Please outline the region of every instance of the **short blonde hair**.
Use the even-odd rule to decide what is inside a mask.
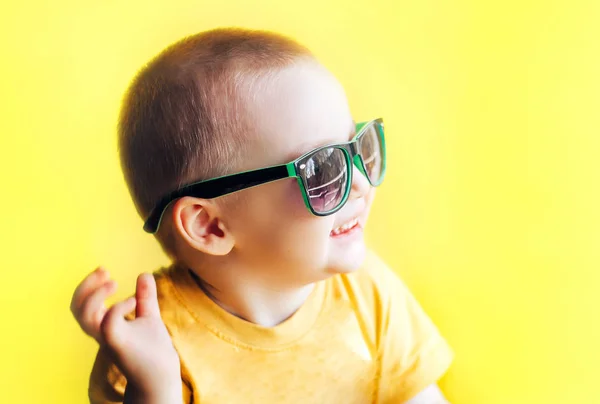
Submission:
[[[307,49],[289,38],[270,32],[228,28],[211,30],[187,37],[169,46],[139,71],[124,96],[118,126],[119,147],[122,170],[138,213],[145,220],[161,197],[187,183],[230,173],[241,156],[243,137],[236,135],[248,130],[249,120],[244,111],[246,102],[238,84],[246,78],[252,79],[292,64],[298,59],[312,56]],[[172,245],[158,232],[158,237],[165,250],[172,253]]]

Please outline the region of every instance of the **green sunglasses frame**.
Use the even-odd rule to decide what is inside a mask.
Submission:
[[[162,198],[150,213],[143,227],[146,232],[153,234],[158,230],[164,214],[169,205],[178,199],[187,196],[205,199],[211,199],[233,193],[245,189],[286,178],[296,178],[298,182],[306,206],[313,215],[320,216],[326,216],[334,213],[341,209],[347,201],[350,193],[352,181],[352,164],[364,175],[372,186],[379,186],[383,180],[385,175],[387,162],[383,120],[380,118],[356,124],[356,134],[350,142],[323,146],[308,152],[296,159],[286,164],[274,166],[233,174],[188,184]],[[320,151],[329,148],[335,148],[341,150],[344,154],[348,170],[348,181],[342,199],[334,209],[326,212],[316,212],[310,203],[308,192],[302,176],[302,171],[305,167],[304,162]],[[381,172],[378,181],[374,183],[369,177],[366,171],[365,163],[360,153],[358,145],[361,137],[366,133],[367,129],[375,124],[383,152]]]

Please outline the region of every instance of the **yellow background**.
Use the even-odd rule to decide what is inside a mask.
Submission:
[[[600,213],[600,139],[600,2],[594,0],[496,1],[258,1],[39,1],[3,3],[0,13],[0,62],[1,282],[2,331],[0,354],[1,401],[5,403],[85,403],[87,380],[96,346],[79,331],[68,310],[70,294],[80,279],[100,262],[110,268],[120,283],[119,298],[132,291],[135,275],[166,262],[153,239],[143,233],[122,180],[116,153],[115,126],[120,96],[137,69],[165,46],[187,34],[226,24],[276,30],[292,36],[309,46],[345,85],[356,118],[386,117],[390,163],[389,177],[378,196],[368,233],[371,244],[401,274],[456,350],[456,361],[441,385],[454,403],[600,403],[598,383],[600,356]]]

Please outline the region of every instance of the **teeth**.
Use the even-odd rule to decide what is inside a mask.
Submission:
[[[332,231],[332,235],[337,235],[348,230],[352,228],[359,223],[357,218],[354,219],[338,227]]]

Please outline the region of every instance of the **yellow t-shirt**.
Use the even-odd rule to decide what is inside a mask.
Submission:
[[[276,327],[266,328],[247,322],[224,311],[200,290],[187,269],[172,267],[155,273],[161,314],[181,359],[184,402],[199,404],[224,403],[228,404],[245,403],[403,403],[440,378],[451,364],[452,352],[433,324],[398,277],[374,254],[369,253],[361,269],[352,274],[338,275],[318,283],[306,302],[292,317]],[[100,351],[93,368],[89,390],[90,399],[93,404],[122,403],[126,380],[114,365]]]

